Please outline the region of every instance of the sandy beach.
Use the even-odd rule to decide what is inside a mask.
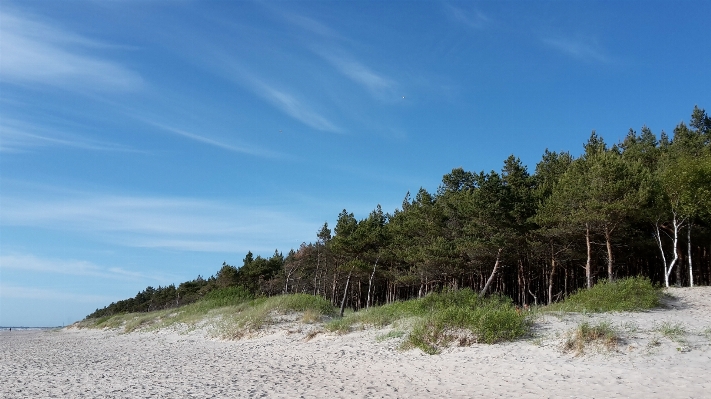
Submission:
[[[381,398],[445,397],[464,398],[600,398],[623,397],[654,398],[708,398],[711,385],[711,287],[671,289],[665,308],[646,312],[588,315],[550,314],[536,318],[533,336],[516,342],[450,348],[438,355],[427,355],[418,350],[398,351],[400,338],[384,339],[385,330],[363,330],[344,335],[324,333],[309,337],[315,326],[278,326],[257,337],[226,341],[208,338],[200,329],[185,333],[171,331],[122,333],[115,331],[87,330],[71,328],[51,331],[1,331],[0,336],[0,398],[188,398],[257,397],[312,398],[330,397]],[[621,340],[615,349],[588,348],[582,356],[561,350],[567,333],[582,321],[609,321],[619,331]]]

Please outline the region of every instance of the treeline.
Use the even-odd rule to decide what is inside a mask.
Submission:
[[[250,251],[244,259],[244,265],[238,269],[225,263],[215,276],[205,279],[200,276],[193,280],[181,283],[177,288],[172,284],[165,287],[154,288],[150,286],[138,293],[135,297],[113,303],[90,314],[86,318],[97,318],[121,313],[144,312],[171,308],[186,305],[194,302],[211,292],[218,289],[238,286],[244,288],[250,294],[255,295],[260,292],[263,284],[267,281],[274,278],[281,270],[285,263],[284,257],[277,251],[269,260],[258,256],[255,259]]]
[[[545,152],[532,175],[514,155],[505,160],[501,172],[471,172],[458,168],[445,175],[435,193],[422,188],[412,197],[408,192],[400,209],[386,214],[379,206],[361,221],[343,209],[332,232],[327,223],[317,232],[316,241],[301,246],[284,257],[278,251],[268,260],[248,253],[241,268],[225,264],[215,276],[158,289],[148,288],[134,298],[112,304],[88,316],[94,317],[121,312],[150,310],[188,303],[219,287],[242,286],[256,296],[299,292],[322,296],[333,304],[357,309],[423,295],[446,288],[472,288],[484,294],[492,291],[506,295],[521,304],[543,304],[560,300],[579,289],[592,287],[598,280],[641,275],[661,284],[692,285],[711,283],[711,119],[702,108],[694,107],[689,125],[680,122],[670,138],[664,131],[658,137],[646,126],[639,133],[631,129],[623,141],[610,146],[593,131],[580,157],[575,158],[569,152]]]

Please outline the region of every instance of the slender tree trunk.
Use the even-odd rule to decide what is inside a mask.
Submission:
[[[534,301],[534,306],[537,306],[537,297],[529,288],[528,292],[529,292],[532,297],[533,295]]]
[[[367,297],[366,305],[366,309],[370,308],[371,302],[371,289],[374,276],[379,259],[379,257],[375,260],[374,266],[369,281]]]
[[[557,263],[555,258],[555,254],[553,246],[553,244],[551,241],[551,270],[549,278],[548,293],[548,304],[549,306],[552,302],[553,294],[554,274],[555,275]]]
[[[491,274],[484,286],[479,295],[480,297],[484,297],[488,291],[489,287],[492,282],[499,267],[500,263],[500,256],[503,248],[499,248],[497,254],[495,264]]]
[[[348,293],[349,286],[354,266],[353,267],[349,273],[347,279],[344,291],[344,295],[343,296],[340,307],[340,317],[343,317],[345,306],[346,300]]]
[[[360,278],[358,280],[358,293],[356,303],[355,309],[360,310],[362,307],[361,301],[362,295],[362,282]]]
[[[689,268],[689,279],[690,287],[694,286],[693,272],[692,261],[692,251],[691,236],[692,224],[690,220],[688,224],[687,235],[688,262]]]
[[[530,278],[529,271],[526,270],[523,264],[523,262],[521,262],[521,266],[523,275],[523,305],[528,305],[528,299],[527,290],[529,289],[530,285]]]
[[[672,221],[674,237],[673,238],[673,251],[674,257],[668,265],[666,258],[661,239],[661,233],[659,227],[659,223],[655,223],[655,235],[662,258],[664,265],[664,272],[665,286],[669,288],[669,276],[671,275],[673,268],[676,263],[678,259],[678,231],[679,223],[678,221],[675,213]]]
[[[568,268],[566,267],[564,267],[564,298],[567,298],[568,294]]]
[[[316,269],[314,273],[314,282],[313,286],[314,292],[313,296],[318,296],[319,294],[319,287],[317,282],[318,280],[320,264],[320,252],[318,244],[317,245],[317,262]]]
[[[586,235],[587,257],[585,269],[586,271],[586,277],[587,287],[589,290],[592,286],[591,265],[591,249],[590,232],[590,228],[588,223],[586,223]]]
[[[334,306],[337,304],[336,292],[337,288],[337,272],[334,270],[332,285],[332,287],[331,300]],[[338,265],[335,266],[338,267]]]
[[[679,253],[679,265],[676,269],[676,273],[675,286],[677,287],[681,287],[682,283],[682,275],[681,271],[683,263],[684,254],[681,248],[678,249]]]
[[[608,281],[611,282],[614,280],[613,267],[613,262],[614,264],[612,249],[611,239],[611,235],[612,231],[610,230],[609,226],[605,226],[604,232],[605,234],[607,253],[607,261]]]
[[[522,275],[522,263],[520,259],[518,263],[520,265],[517,269],[518,297],[519,303],[523,304],[525,303],[522,294],[523,290]]]

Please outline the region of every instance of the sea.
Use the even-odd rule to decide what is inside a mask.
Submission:
[[[9,330],[16,331],[14,330],[21,331],[46,330],[51,330],[56,329],[63,328],[63,326],[47,327],[35,327],[13,326],[0,326],[0,331],[11,331]]]

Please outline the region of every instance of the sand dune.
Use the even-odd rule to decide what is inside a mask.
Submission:
[[[407,398],[419,397],[490,398],[537,398],[546,397],[600,398],[623,397],[654,398],[708,398],[711,387],[711,287],[670,289],[675,298],[668,301],[666,308],[647,312],[594,315],[547,315],[537,319],[534,337],[510,343],[449,348],[439,355],[428,356],[417,350],[399,351],[399,338],[382,340],[384,330],[365,330],[341,336],[323,333],[308,340],[308,328],[288,327],[240,341],[210,340],[202,329],[181,334],[168,331],[122,334],[115,331],[80,330],[70,328],[57,331],[3,331],[0,335],[0,398],[49,398],[54,397],[99,398],[179,398],[266,397],[303,398],[320,397]],[[593,322],[605,319],[617,327],[623,339],[614,350],[590,348],[580,357],[561,350],[567,332],[586,319]]]

